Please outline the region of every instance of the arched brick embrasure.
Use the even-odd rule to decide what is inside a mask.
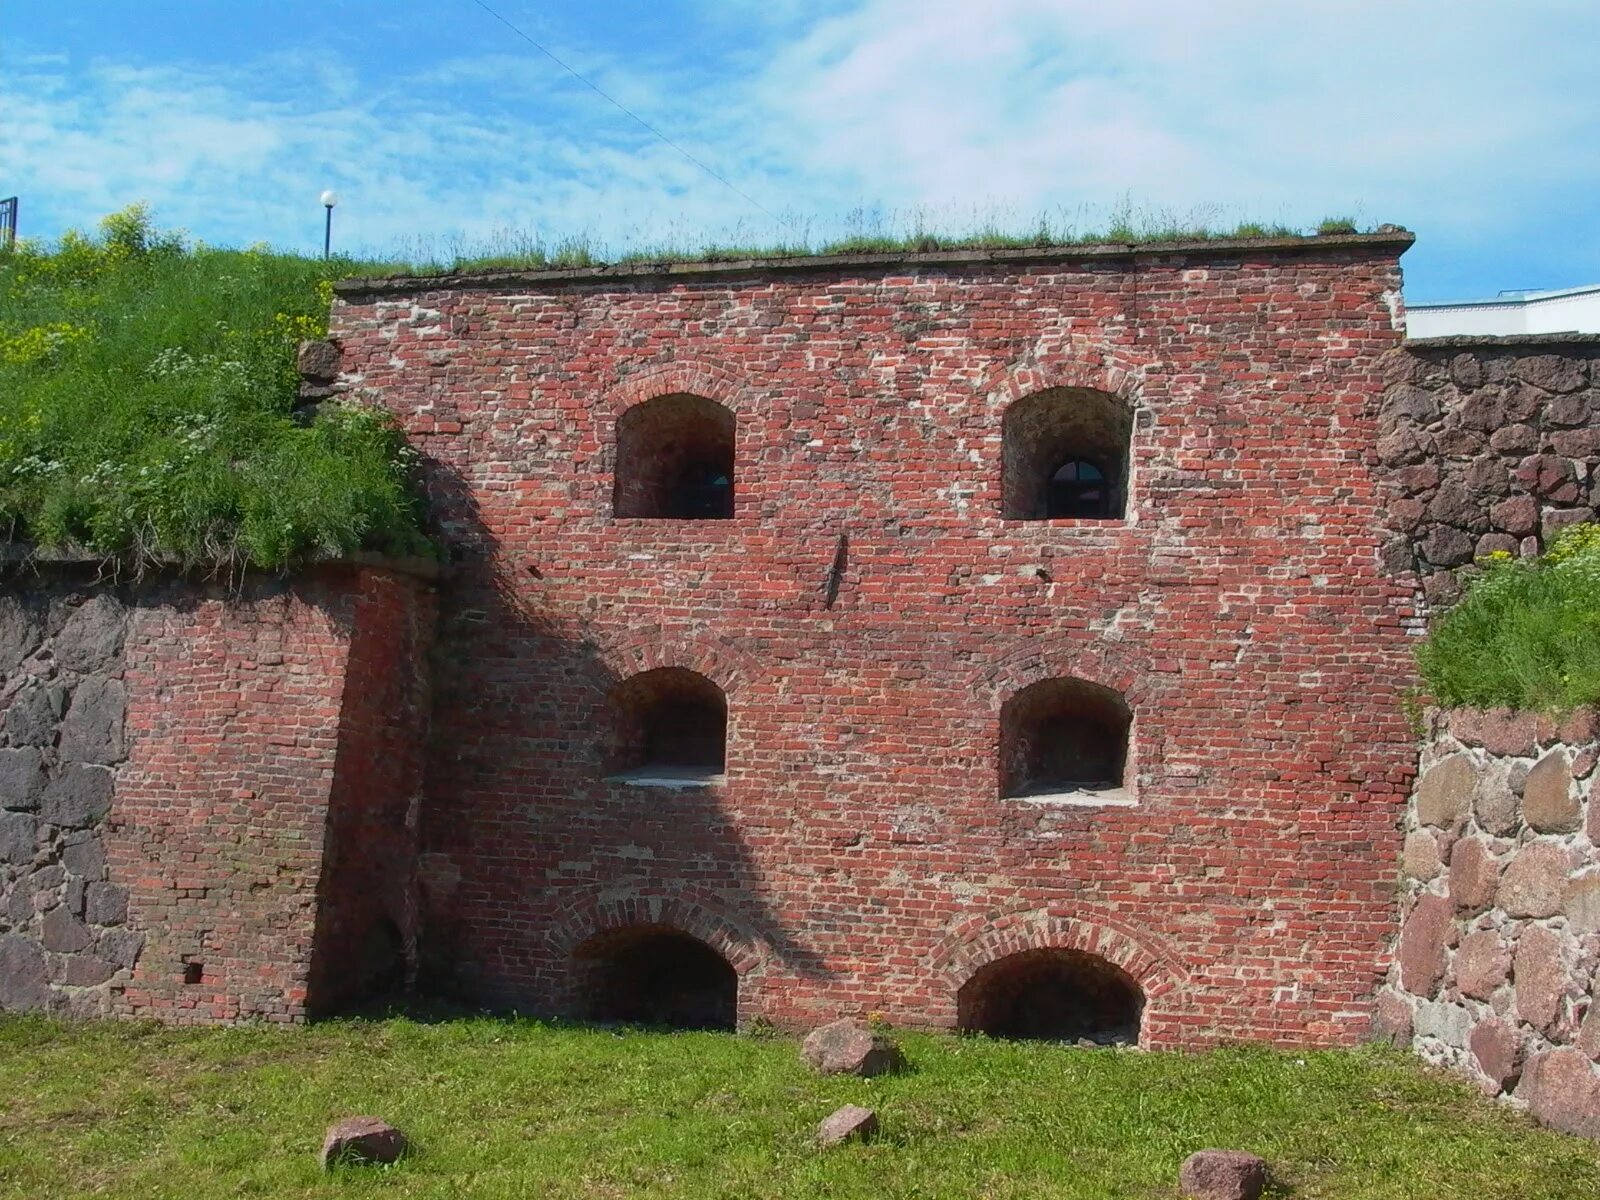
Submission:
[[[948,1023],[954,1024],[959,989],[979,970],[1008,956],[1033,950],[1050,949],[1076,950],[1099,956],[1124,971],[1139,987],[1145,1000],[1138,1044],[1148,1047],[1167,1043],[1170,1020],[1178,1015],[1192,980],[1175,951],[1157,938],[1103,913],[1068,917],[1045,910],[1021,908],[996,917],[974,914],[951,928],[935,949],[930,965],[943,982],[947,993]]]
[[[760,665],[753,657],[722,641],[674,633],[665,633],[658,628],[637,630],[622,637],[585,642],[591,652],[590,683],[602,695],[618,682],[650,670],[672,667],[694,671],[716,683],[731,700],[747,682],[760,672]]]
[[[661,396],[686,393],[712,400],[737,415],[752,401],[754,394],[746,379],[727,367],[700,359],[675,359],[640,367],[622,379],[606,393],[604,403],[596,408],[612,424],[629,408]]]
[[[544,934],[553,958],[562,965],[558,1001],[562,1012],[573,1012],[577,999],[573,957],[582,945],[595,937],[634,926],[659,926],[683,933],[700,940],[723,957],[739,976],[739,1018],[742,1024],[752,1000],[752,989],[745,985],[761,979],[771,958],[770,945],[751,926],[731,915],[713,896],[695,891],[642,888],[622,895],[593,892],[575,897],[559,912]]]
[[[1025,688],[1048,679],[1076,678],[1114,690],[1135,712],[1149,691],[1149,674],[1114,644],[1101,641],[1086,644],[1081,635],[1070,638],[1044,637],[1025,639],[1007,655],[982,665],[971,677],[970,690],[983,698],[991,712],[998,714],[1008,699]]]
[[[1136,413],[1141,409],[1142,373],[1140,368],[1104,361],[1091,361],[1086,351],[1082,357],[1041,358],[1008,364],[997,369],[984,379],[978,391],[995,407],[1002,408],[1037,393],[1057,389],[1089,389],[1114,397]]]

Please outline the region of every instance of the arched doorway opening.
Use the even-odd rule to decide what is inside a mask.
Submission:
[[[668,926],[648,924],[607,931],[585,941],[574,953],[578,1013],[587,1020],[685,1030],[732,1030],[736,1027],[738,974],[723,956],[701,940]]]
[[[1103,957],[1080,950],[1045,948],[1019,952],[992,962],[976,971],[957,992],[958,1028],[1002,1038],[1092,1042],[1100,1045],[1137,1044],[1144,1003],[1143,991],[1130,975]]]

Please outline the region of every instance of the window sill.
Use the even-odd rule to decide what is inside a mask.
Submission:
[[[1125,808],[1136,807],[1138,802],[1132,792],[1125,787],[1107,788],[1080,787],[1076,788],[1042,789],[1011,795],[1004,798],[1017,802],[1043,807]]]
[[[701,768],[662,766],[649,766],[607,776],[605,782],[627,786],[671,790],[688,790],[721,786],[727,781],[725,772]]]

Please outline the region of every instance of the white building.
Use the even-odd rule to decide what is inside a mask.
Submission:
[[[1407,333],[1410,339],[1457,335],[1517,335],[1521,334],[1600,333],[1600,284],[1556,290],[1504,292],[1496,298],[1450,302],[1406,304]]]

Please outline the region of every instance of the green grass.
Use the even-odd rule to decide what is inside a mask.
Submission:
[[[352,404],[327,405],[314,423],[295,420],[297,342],[325,334],[332,280],[357,266],[265,251],[202,248],[156,232],[138,208],[107,218],[96,238],[70,233],[56,246],[24,245],[0,256],[0,538],[144,561],[172,555],[190,563],[280,566],[302,559],[338,557],[360,548],[412,554],[423,549],[404,442],[388,413]]]
[[[131,1024],[69,1025],[16,1017],[0,1020],[0,1196],[36,1199],[86,1195],[188,1200],[258,1196],[528,1197],[841,1198],[1171,1198],[1182,1158],[1209,1145],[1260,1152],[1276,1170],[1275,1196],[1337,1200],[1588,1198],[1600,1187],[1600,1148],[1544,1130],[1396,1052],[1369,1050],[1299,1054],[1240,1048],[1201,1055],[1094,1050],[927,1035],[905,1036],[910,1072],[869,1081],[815,1077],[800,1065],[793,1041],[728,1035],[620,1033],[478,1017],[442,1023],[335,1022],[304,1029],[170,1030]],[[347,1167],[322,1177],[313,1158],[325,1125],[353,1113],[385,1116],[410,1134],[418,1150],[393,1169]],[[808,1140],[817,1121],[849,1101],[877,1108],[884,1133],[875,1143],[817,1152]]]
[[[1443,706],[1499,707],[1560,713],[1586,704],[1600,704],[1600,525],[1586,524],[1566,529],[1543,557],[1524,560],[1501,554],[1484,559],[1463,597],[1434,621],[1417,655],[1419,669],[1431,700]]]
[[[1249,238],[1307,236],[1307,229],[1276,223],[1243,222],[1222,227],[1161,212],[1118,211],[1108,225],[1080,229],[1073,221],[1043,216],[1022,229],[981,221],[951,229],[930,227],[915,212],[903,221],[862,217],[853,222],[857,230],[837,239],[814,240],[800,230],[775,239],[704,240],[693,238],[611,246],[598,239],[577,234],[551,242],[515,231],[506,231],[481,243],[454,243],[441,253],[432,246],[413,247],[413,251],[371,263],[371,275],[427,274],[494,269],[580,268],[606,265],[681,262],[723,262],[750,258],[779,259],[836,254],[934,252],[944,250],[1059,248],[1109,244],[1157,244]],[[1313,231],[1322,234],[1359,232],[1355,222],[1342,218],[1325,220]]]

